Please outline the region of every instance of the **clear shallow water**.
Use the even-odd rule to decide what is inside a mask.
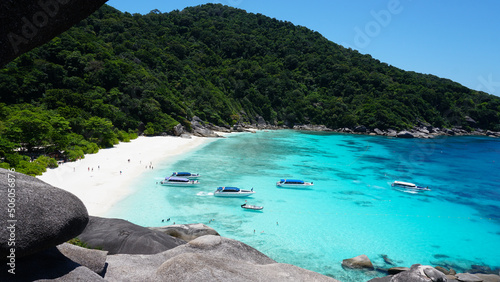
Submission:
[[[428,140],[410,140],[371,136],[302,132],[284,130],[243,134],[232,134],[177,159],[167,160],[146,173],[132,185],[137,192],[116,205],[107,216],[122,218],[143,226],[161,226],[167,224],[203,223],[215,228],[221,235],[247,243],[279,262],[289,263],[345,281],[365,281],[382,274],[342,270],[341,263],[343,259],[366,254],[377,267],[388,268],[381,255],[386,255],[398,266],[410,266],[415,263],[438,265],[448,264],[468,269],[472,263],[500,268],[500,140],[480,137],[445,137]],[[256,194],[247,199],[249,203],[264,206],[263,212],[248,211],[240,208],[245,199],[213,197],[213,191],[219,186],[236,186],[255,190]],[[200,186],[192,188],[167,187],[155,184],[173,171],[188,171],[201,173]],[[275,183],[281,178],[298,178],[315,183],[314,188],[306,190],[276,188]],[[395,190],[389,184],[395,180],[406,181],[429,187],[433,190],[415,195]],[[160,222],[168,218],[172,220],[167,223]]]

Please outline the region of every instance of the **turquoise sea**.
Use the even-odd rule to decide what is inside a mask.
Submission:
[[[347,271],[340,266],[343,259],[366,254],[377,267],[388,268],[392,266],[384,261],[384,255],[398,266],[410,266],[415,263],[448,266],[463,271],[474,265],[487,265],[493,269],[500,267],[500,140],[486,137],[438,137],[434,139],[399,139],[387,137],[279,130],[232,134],[209,143],[190,153],[154,166],[131,186],[136,192],[116,205],[106,216],[122,218],[143,226],[161,226],[167,224],[203,223],[212,227],[223,236],[239,240],[257,249],[279,262],[292,264],[333,277],[342,281],[364,281],[385,275],[378,272]],[[240,208],[245,198],[217,198],[212,195],[217,186],[236,186],[242,188],[254,188],[255,194],[247,199],[248,203],[263,206],[263,212],[248,211]],[[155,184],[174,171],[188,171],[201,173],[200,186],[192,188],[167,187]],[[280,178],[296,178],[315,182],[312,189],[278,189],[275,184]],[[431,191],[413,194],[396,190],[389,184],[396,180],[405,181],[429,187]],[[168,218],[169,222],[161,223]]]

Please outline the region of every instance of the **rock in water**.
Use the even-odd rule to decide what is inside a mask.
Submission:
[[[154,254],[165,251],[186,243],[185,241],[163,233],[159,231],[155,231],[129,222],[121,219],[110,219],[91,216],[88,224],[84,231],[77,237],[92,248],[101,248],[110,254]]]
[[[54,187],[36,178],[19,173],[9,171],[4,169],[0,169],[0,205],[4,211],[0,215],[0,239],[0,260],[5,260],[14,248],[16,258],[32,254],[58,245],[79,235],[84,229],[89,219],[87,210],[83,203],[74,195],[68,192]]]
[[[360,269],[368,269],[373,270],[374,268],[372,263],[369,258],[365,255],[361,255],[350,259],[344,259],[342,263],[343,268]]]

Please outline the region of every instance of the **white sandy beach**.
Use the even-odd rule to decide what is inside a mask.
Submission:
[[[140,137],[130,142],[117,144],[112,148],[102,149],[96,154],[85,155],[84,159],[74,162],[65,163],[54,169],[50,169],[38,178],[54,186],[70,192],[80,198],[87,208],[90,215],[97,216],[103,216],[116,203],[134,191],[128,185],[143,173],[151,169],[150,163],[154,169],[155,164],[177,155],[185,153],[215,139],[212,138],[191,137],[191,139],[169,136],[165,137]]]

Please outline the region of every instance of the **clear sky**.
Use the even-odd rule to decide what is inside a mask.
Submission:
[[[458,82],[467,87],[500,96],[500,0],[442,0],[438,1],[422,0],[303,0],[225,0],[213,1],[191,0],[110,0],[108,4],[124,12],[146,14],[155,9],[166,12],[207,3],[218,3],[242,9],[252,13],[258,13],[281,20],[285,20],[317,31],[331,41],[351,48],[402,69],[444,77]]]

